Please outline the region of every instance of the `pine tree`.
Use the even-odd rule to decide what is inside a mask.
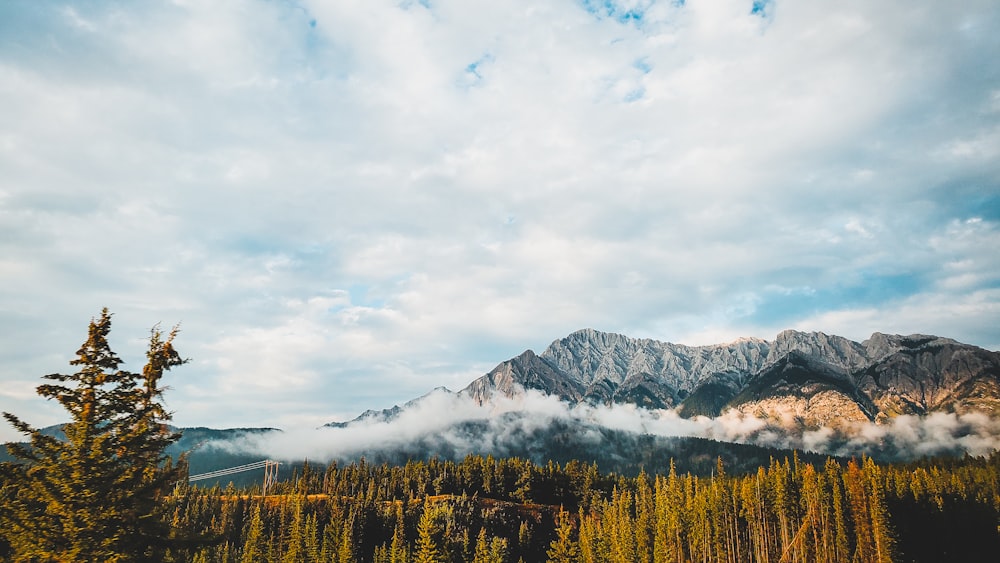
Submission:
[[[824,470],[824,475],[831,492],[832,514],[834,530],[833,557],[834,561],[849,561],[849,535],[847,521],[847,514],[844,485],[841,468],[838,464],[831,459],[827,459]]]
[[[8,500],[0,519],[16,559],[59,560],[114,562],[163,560],[170,549],[183,549],[185,542],[162,514],[162,499],[186,473],[183,463],[176,466],[166,463],[165,448],[180,437],[166,427],[171,416],[163,408],[159,383],[165,371],[184,363],[172,345],[178,329],[173,329],[165,340],[157,328],[152,329],[146,364],[141,375],[120,369],[122,360],[112,351],[108,342],[112,316],[105,308],[98,319],[91,320],[87,338],[70,364],[80,369],[72,375],[52,374],[43,378],[54,382],[37,387],[39,396],[55,400],[68,411],[70,421],[61,428],[66,439],[46,435],[10,413],[3,416],[19,431],[29,437],[31,445],[7,444],[8,451],[18,460],[3,469],[18,491]]]
[[[646,563],[652,561],[654,546],[654,501],[652,488],[650,487],[648,475],[642,470],[636,480],[637,486],[635,497],[635,513],[636,513],[634,530],[635,538],[635,561]]]
[[[508,553],[508,541],[506,538],[494,537],[490,541],[487,562],[490,563],[504,563],[507,561]]]
[[[633,507],[633,495],[627,491],[620,492],[616,490],[613,494],[612,500],[602,518],[605,523],[611,547],[611,561],[618,563],[628,563],[636,561],[635,534],[636,523],[632,517]]]
[[[438,507],[429,505],[425,500],[424,509],[418,524],[418,531],[417,550],[413,559],[418,563],[438,563],[444,561],[443,551],[438,542],[438,537],[441,532],[440,525],[437,521],[441,512]]]
[[[579,549],[576,542],[572,540],[571,536],[572,530],[570,520],[566,511],[560,511],[558,519],[558,526],[556,530],[557,538],[551,542],[550,547],[546,553],[549,562],[558,563],[572,563],[576,561],[579,555]]]
[[[305,528],[303,512],[303,498],[300,496],[295,496],[292,501],[294,503],[292,521],[289,529],[287,545],[282,557],[282,563],[301,563],[309,560],[306,556],[306,536],[308,532]]]
[[[322,545],[320,555],[320,560],[327,562],[338,562],[337,550],[341,539],[340,529],[342,516],[335,513],[333,518],[325,524],[322,536]]]
[[[532,539],[532,530],[527,520],[522,520],[519,526],[518,535],[518,548],[521,552],[525,552],[530,548]]]
[[[475,550],[472,560],[472,563],[490,563],[489,544],[487,539],[486,528],[481,528],[476,541]]]
[[[855,461],[851,459],[843,476],[853,524],[855,543],[855,552],[853,558],[861,563],[868,563],[876,561],[876,550],[874,534],[869,509],[869,500],[866,488],[865,478],[861,470]]]
[[[869,502],[869,509],[875,552],[874,560],[878,563],[883,563],[891,561],[894,543],[890,529],[888,510],[886,506],[884,494],[885,486],[881,477],[881,470],[871,458],[866,458],[863,469]]]
[[[579,561],[587,563],[597,563],[611,560],[610,549],[600,518],[596,517],[596,511],[601,507],[595,506],[595,511],[586,516],[581,508],[579,515],[578,541]]]
[[[355,515],[352,511],[345,520],[341,532],[340,540],[337,551],[338,560],[342,563],[349,563],[355,560],[353,532]]]
[[[261,503],[255,504],[250,521],[248,522],[240,561],[242,563],[251,563],[263,560],[266,554],[266,550],[264,534],[264,526],[261,511]]]
[[[405,526],[404,515],[402,509],[402,504],[397,508],[396,515],[396,524],[394,528],[389,555],[391,563],[407,563],[409,559],[408,547],[406,542],[405,533]]]
[[[320,547],[318,534],[319,533],[316,513],[312,513],[306,518],[305,529],[306,536],[305,541],[305,561],[317,561],[320,557]]]

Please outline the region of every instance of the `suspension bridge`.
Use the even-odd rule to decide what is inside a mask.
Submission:
[[[190,483],[205,480],[219,478],[239,473],[263,469],[264,471],[264,478],[262,491],[262,495],[266,495],[268,488],[272,487],[277,481],[279,462],[271,460],[262,460],[256,462],[189,476],[188,481]]]

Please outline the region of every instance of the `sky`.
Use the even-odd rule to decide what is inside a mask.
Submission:
[[[111,343],[130,369],[140,370],[150,327],[181,325],[176,347],[191,362],[169,373],[166,400],[179,426],[306,428],[394,405],[441,386],[458,389],[507,359],[585,328],[692,345],[721,344],[747,335],[770,339],[785,328],[865,339],[873,332],[934,334],[1000,350],[1000,4],[994,1],[570,0],[301,0],[4,1],[0,4],[0,407],[39,427],[64,420],[60,409],[34,395],[44,373],[66,372],[90,320],[106,306],[115,314]],[[0,440],[18,437],[4,424]]]

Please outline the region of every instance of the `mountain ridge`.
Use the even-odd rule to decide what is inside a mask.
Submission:
[[[653,409],[676,408],[684,416],[716,416],[729,409],[764,418],[809,426],[866,420],[879,422],[903,414],[924,415],[936,411],[957,412],[979,411],[1000,416],[1000,354],[948,338],[922,334],[898,335],[876,332],[862,342],[821,332],[781,331],[772,341],[756,338],[741,338],[726,344],[689,346],[583,328],[553,342],[539,355],[530,350],[500,364],[458,393],[471,395],[480,405],[496,392],[511,398],[531,388],[573,403],[631,404]]]
[[[249,428],[221,430],[190,427],[169,454],[189,453],[192,474],[268,458],[344,460],[362,458],[398,461],[437,456],[454,460],[471,453],[524,456],[540,461],[580,457],[618,470],[664,460],[662,452],[680,453],[679,446],[707,439],[735,445],[792,448],[848,456],[863,453],[886,459],[908,459],[927,454],[978,452],[1000,448],[1000,354],[947,338],[918,334],[904,336],[876,333],[861,342],[818,332],[782,331],[772,341],[746,337],[725,344],[690,346],[584,329],[557,340],[539,354],[530,349],[498,365],[456,393],[441,387],[405,403],[380,410],[367,410],[348,422],[331,422],[311,433]]]
[[[877,332],[860,342],[827,333],[783,330],[770,340],[746,336],[724,344],[689,346],[586,328],[554,341],[540,354],[530,349],[501,363],[457,392],[485,405],[495,395],[513,398],[533,389],[571,404],[625,404],[650,409],[675,409],[682,417],[717,416],[728,410],[793,426],[814,427],[866,421],[881,423],[900,414],[925,415],[938,411],[960,413],[976,411],[1000,417],[1000,353],[942,337],[923,334],[900,335]],[[351,421],[327,423],[331,427],[390,420],[423,396],[398,407],[366,411]]]

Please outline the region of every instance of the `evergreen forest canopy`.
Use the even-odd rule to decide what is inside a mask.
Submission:
[[[455,462],[434,458],[395,463],[359,462],[320,468],[306,464],[263,496],[259,486],[199,488],[188,484],[186,460],[170,461],[164,451],[180,437],[166,426],[170,418],[161,403],[163,373],[185,362],[172,346],[178,331],[151,331],[146,365],[140,373],[127,372],[106,343],[112,317],[106,310],[90,324],[88,338],[71,364],[80,370],[71,375],[52,374],[37,390],[41,396],[58,401],[69,413],[64,440],[42,433],[8,412],[4,415],[31,443],[6,445],[16,461],[0,464],[0,561],[392,562],[487,562],[584,561],[588,562],[759,561],[993,561],[1000,546],[1000,456],[928,459],[918,463],[881,465],[870,458],[839,460],[796,455],[777,456],[755,469],[725,464],[720,456],[707,476],[682,471],[670,460],[632,476],[600,471],[595,463],[577,460],[537,463],[525,459],[470,456]]]

